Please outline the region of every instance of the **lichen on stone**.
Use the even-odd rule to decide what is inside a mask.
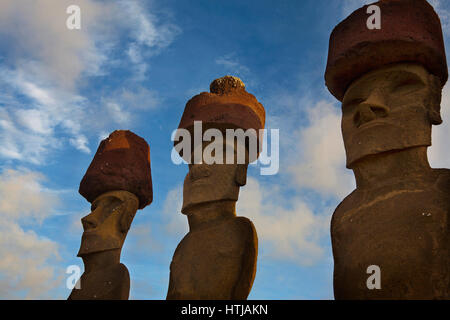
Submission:
[[[245,85],[240,78],[228,75],[225,76],[217,79],[215,79],[210,85],[210,91],[211,93],[220,94],[224,94],[233,91],[237,89],[244,89],[245,91]]]

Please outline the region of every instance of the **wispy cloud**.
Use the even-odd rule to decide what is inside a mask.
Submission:
[[[231,74],[232,75],[240,77],[245,78],[249,76],[250,72],[249,68],[242,64],[239,60],[234,53],[229,53],[231,54],[224,55],[220,57],[216,58],[215,62],[219,65],[223,66],[225,70]]]
[[[176,236],[180,238],[186,234],[189,230],[186,216],[184,216],[181,212],[183,198],[182,197],[182,185],[180,184],[174,188],[169,191],[166,196],[163,209],[166,232],[171,235]]]
[[[42,183],[44,178],[41,174],[31,171],[6,169],[0,175],[0,213],[2,217],[0,221],[0,269],[0,295],[1,299],[34,298],[46,298],[52,289],[59,285],[61,280],[53,265],[59,258],[58,246],[55,242],[40,236],[31,230],[23,230],[22,223],[29,225],[40,223],[45,219],[50,216],[59,202],[57,195],[44,187]]]
[[[133,65],[135,80],[141,80],[145,79],[148,69],[147,58],[160,52],[160,50],[171,44],[175,38],[181,33],[181,29],[174,24],[166,22],[162,22],[157,16],[148,12],[141,2],[133,0],[117,1],[116,12],[117,17],[123,17],[125,14],[129,19],[121,19],[124,27],[129,30],[131,36],[131,40],[126,51],[129,58]]]
[[[346,157],[340,127],[340,121],[341,117],[340,112],[334,105],[325,101],[320,101],[305,110],[307,115],[308,125],[298,130],[294,136],[296,144],[292,146],[292,150],[290,153],[290,163],[288,169],[289,173],[293,176],[297,187],[301,189],[311,189],[325,196],[330,196],[337,199],[341,199],[351,192],[355,187],[353,178],[350,171],[346,169],[345,165]]]
[[[246,186],[242,188],[237,207],[237,215],[249,217],[255,225],[260,243],[260,258],[268,257],[293,262],[305,266],[313,265],[323,257],[325,252],[322,243],[324,236],[326,236],[329,229],[329,221],[330,215],[327,208],[322,212],[315,212],[299,197],[287,199],[278,185],[263,185],[254,178],[249,178]]]
[[[9,45],[0,48],[0,53],[3,58],[0,62],[0,82],[3,88],[0,98],[0,157],[41,165],[53,150],[71,145],[82,152],[90,153],[89,138],[109,129],[113,125],[130,124],[132,113],[154,108],[158,103],[157,94],[136,82],[145,80],[148,67],[148,58],[169,45],[180,31],[175,25],[165,22],[148,12],[149,8],[136,1],[109,2],[90,0],[79,0],[75,3],[81,7],[82,23],[81,30],[67,30],[65,23],[67,17],[66,8],[74,2],[68,0],[54,1],[38,0],[31,3],[11,0],[5,0],[0,3],[0,39]],[[123,80],[134,81],[133,90],[123,91],[111,99],[111,88],[105,98],[82,94],[84,86],[95,77],[102,76],[119,66],[138,70]],[[124,43],[128,48],[127,53],[122,52]],[[123,20],[124,11],[128,18]],[[129,60],[123,59],[124,54]],[[121,57],[116,59],[109,56]]]

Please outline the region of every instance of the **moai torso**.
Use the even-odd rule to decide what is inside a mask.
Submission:
[[[246,299],[250,291],[256,271],[257,243],[256,231],[251,221],[244,217],[233,217],[212,225],[206,225],[187,234],[179,244],[174,254],[170,269],[171,273],[169,289],[167,299],[208,299],[239,300]]]
[[[339,205],[332,217],[331,230],[335,268],[334,275],[335,298],[340,299],[399,299],[444,299],[450,297],[450,170],[440,169],[427,176],[420,176],[415,179],[400,181],[394,185],[388,185],[366,190],[356,190]],[[370,275],[366,271],[370,265],[379,265],[381,273],[381,289],[368,289],[366,282]]]
[[[330,44],[325,78],[328,89],[342,104],[342,134],[346,151],[347,167],[354,171],[357,188],[335,209],[331,224],[331,233],[334,261],[334,291],[336,299],[450,299],[450,228],[449,224],[450,204],[450,171],[446,169],[432,169],[428,163],[427,149],[431,144],[431,127],[441,123],[441,91],[447,80],[448,74],[441,24],[439,18],[431,5],[425,0],[376,1],[382,16],[382,28],[377,30],[367,28],[367,6],[360,8],[335,27],[330,37]]]
[[[112,265],[102,269],[94,270],[88,273],[84,272],[80,279],[80,289],[73,289],[72,292],[68,298],[68,300],[128,300],[129,296],[130,282],[129,272],[125,265],[121,264]]]

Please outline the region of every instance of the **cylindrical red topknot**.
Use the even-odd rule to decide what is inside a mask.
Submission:
[[[101,142],[95,155],[80,184],[79,193],[90,202],[94,200],[103,193],[116,190],[124,190],[135,194],[139,200],[139,208],[141,209],[151,203],[153,198],[150,159],[150,148],[146,141],[142,138],[130,131],[118,130],[110,134],[110,136]]]
[[[369,4],[357,10],[335,27],[330,37],[328,59],[325,75],[326,84],[329,90],[337,99],[342,100],[346,90],[352,82],[365,73],[385,65],[400,62],[415,62],[421,64],[440,79],[442,87],[447,82],[448,74],[442,31],[440,20],[433,8],[426,0],[383,0],[372,4],[380,7],[381,17],[381,29],[368,29],[367,20],[372,15],[366,12]]]
[[[239,78],[231,76],[225,76],[213,81],[210,86],[210,93],[204,91],[190,99],[187,103],[179,125],[179,129],[186,129],[192,132],[194,125],[194,121],[201,121],[203,131],[213,127],[222,130],[239,128],[244,130],[251,129],[256,130],[257,138],[261,139],[259,129],[264,129],[265,123],[265,110],[262,104],[251,94],[246,91],[244,83]],[[187,161],[190,155],[182,155]]]

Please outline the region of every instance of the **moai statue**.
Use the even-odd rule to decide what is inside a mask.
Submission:
[[[352,169],[356,180],[356,189],[342,201],[333,214],[331,225],[331,233],[334,262],[334,294],[336,299],[450,299],[450,171],[446,169],[431,169],[427,157],[427,149],[431,144],[431,127],[442,122],[440,115],[441,91],[448,78],[446,59],[440,20],[430,4],[423,0],[385,0],[375,3],[381,10],[381,29],[369,30],[366,25],[368,17],[367,6],[360,8],[334,28],[330,38],[328,61],[325,77],[327,88],[342,104],[342,133],[346,152],[347,168]]]
[[[73,300],[89,300],[96,299],[127,300],[129,296],[130,280],[128,269],[120,261],[121,250],[137,209],[142,209],[152,202],[152,188],[149,147],[145,140],[130,131],[113,131],[109,137],[102,141],[91,163],[80,184],[79,193],[91,203],[91,213],[81,219],[84,231],[78,256],[82,258],[85,268],[80,280],[80,289],[74,288],[68,299]]]
[[[189,164],[189,171],[184,181],[182,213],[188,216],[189,231],[176,248],[170,268],[170,280],[167,299],[172,299],[243,300],[248,297],[256,274],[257,250],[257,234],[252,222],[244,217],[237,217],[235,208],[241,186],[246,184],[247,167],[250,160],[256,160],[257,152],[253,156],[248,153],[248,145],[241,144],[245,152],[243,163],[237,161],[239,151],[237,141],[226,141],[224,133],[224,141],[221,146],[223,154],[218,163],[207,162],[203,157],[199,161],[193,160],[198,147],[202,152],[209,146],[208,142],[202,142],[197,146],[193,145],[192,154],[181,154]],[[204,92],[192,98],[186,105],[179,127],[189,131],[194,138],[194,121],[202,121],[203,129],[216,129],[223,133],[228,129],[241,129],[248,133],[254,129],[254,141],[259,141],[260,129],[264,128],[265,110],[253,95],[246,92],[245,87],[240,78],[226,76],[211,82],[210,93]],[[226,152],[231,153],[232,164],[226,161]]]

